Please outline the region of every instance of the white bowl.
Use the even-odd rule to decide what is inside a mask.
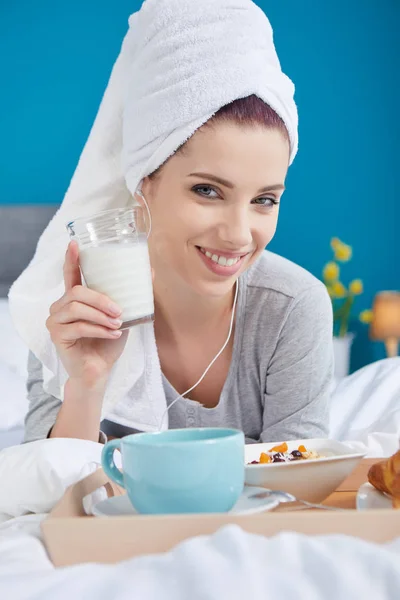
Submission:
[[[319,454],[326,456],[325,458],[302,460],[284,463],[247,464],[254,460],[259,460],[260,452],[267,452],[274,446],[283,442],[277,442],[245,445],[245,484],[276,490],[282,490],[290,493],[301,499],[317,503],[321,502],[334,492],[337,488],[353,470],[366,453],[355,453],[351,446],[335,440],[323,439],[301,439],[287,442],[289,452],[303,445],[309,450],[315,451]]]

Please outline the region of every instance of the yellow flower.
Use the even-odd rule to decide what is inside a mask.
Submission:
[[[344,285],[339,281],[335,281],[337,282],[334,282],[331,289],[332,289],[332,293],[333,297],[338,298],[343,298],[347,295],[347,291]]]
[[[332,237],[330,244],[333,251],[335,251],[337,247],[341,245],[342,243],[340,239],[335,237],[333,239]]]
[[[352,256],[352,249],[350,245],[345,244],[339,240],[339,242],[336,246],[334,250],[334,253],[335,259],[341,262],[346,262],[350,260]]]
[[[361,279],[356,279],[352,281],[351,281],[349,285],[349,289],[352,294],[355,295],[359,295],[363,293],[363,283]]]
[[[361,312],[359,316],[360,321],[366,324],[370,324],[372,322],[373,318],[373,311],[371,310],[365,310]]]
[[[325,281],[329,281],[329,282],[337,280],[339,277],[339,268],[338,266],[335,262],[331,261],[326,264],[323,271],[323,276]]]

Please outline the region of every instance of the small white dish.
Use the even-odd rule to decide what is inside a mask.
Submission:
[[[333,493],[352,471],[367,452],[355,451],[349,444],[329,439],[314,439],[289,440],[287,444],[289,453],[303,444],[309,450],[324,456],[324,458],[275,463],[257,464],[248,464],[255,460],[259,460],[260,452],[267,452],[273,447],[284,442],[278,442],[245,445],[245,484],[289,492],[298,498],[315,503],[320,503]]]
[[[249,515],[271,510],[278,506],[279,502],[276,498],[253,499],[249,497],[265,490],[261,488],[245,486],[242,494],[233,508],[226,514],[245,515]],[[140,514],[134,508],[130,502],[128,497],[126,494],[109,498],[98,503],[92,507],[92,515],[100,517],[123,516],[131,516]]]
[[[357,493],[356,500],[356,506],[357,510],[384,509],[393,509],[392,500],[386,495],[378,490],[368,482],[361,485]]]

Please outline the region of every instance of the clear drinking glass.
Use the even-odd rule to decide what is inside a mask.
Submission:
[[[122,330],[140,323],[152,321],[154,317],[154,303],[151,271],[147,240],[146,216],[141,206],[134,207],[106,210],[90,217],[77,219],[68,223],[67,227],[70,237],[78,242],[80,254],[80,266],[85,283],[89,288],[104,294],[119,305],[122,310]]]

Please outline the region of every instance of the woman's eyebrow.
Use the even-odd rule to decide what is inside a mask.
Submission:
[[[190,173],[188,177],[198,177],[208,179],[232,189],[235,187],[232,183],[224,179],[212,174],[208,173],[203,173],[198,172],[194,173]],[[284,190],[285,188],[284,184],[278,183],[280,184],[274,184],[266,186],[260,189],[257,193],[266,192],[276,190]]]

